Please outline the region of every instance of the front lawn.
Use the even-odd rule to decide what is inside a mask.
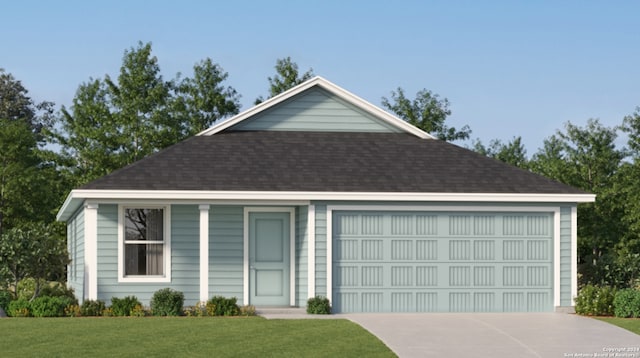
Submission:
[[[640,319],[636,318],[628,318],[606,317],[596,317],[596,319],[615,325],[628,330],[639,335],[640,335]]]
[[[394,353],[374,336],[356,324],[347,320],[320,319],[284,320],[268,320],[258,317],[215,318],[161,317],[134,318],[129,317],[103,318],[12,318],[0,319],[0,350],[3,356],[92,357],[102,356],[115,357],[178,357],[226,357],[237,356],[248,357],[293,356],[297,357],[316,356],[344,356],[395,357]]]

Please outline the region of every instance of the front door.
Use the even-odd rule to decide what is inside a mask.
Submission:
[[[249,212],[249,284],[250,304],[258,306],[288,306],[290,295],[290,212]]]

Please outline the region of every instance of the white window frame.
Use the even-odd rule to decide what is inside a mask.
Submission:
[[[171,247],[171,205],[149,205],[142,203],[132,203],[130,204],[122,204],[118,206],[118,282],[133,283],[164,283],[171,282],[171,258],[172,254]],[[125,275],[124,264],[125,266],[125,209],[163,209],[163,275]]]

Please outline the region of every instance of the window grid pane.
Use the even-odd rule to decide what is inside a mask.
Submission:
[[[144,208],[127,208],[124,212],[124,276],[164,276],[164,209],[158,208],[154,209]]]

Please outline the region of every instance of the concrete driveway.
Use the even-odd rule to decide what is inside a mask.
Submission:
[[[629,357],[640,358],[640,336],[612,325],[593,319],[574,315],[557,313],[539,313],[463,314],[450,313],[446,314],[341,314],[333,316],[347,318],[359,324],[379,338],[400,357]]]

